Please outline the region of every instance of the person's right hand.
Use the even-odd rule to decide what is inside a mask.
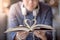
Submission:
[[[28,37],[29,32],[23,31],[19,31],[21,32],[17,32],[16,37],[22,39],[26,39],[27,35]]]

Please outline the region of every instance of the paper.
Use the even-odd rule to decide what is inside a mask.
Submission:
[[[53,30],[54,28],[48,25],[40,24],[36,24],[38,25],[35,25],[29,28],[25,26],[22,26],[24,25],[14,28],[8,28],[5,32],[5,33],[9,32],[13,32],[22,31],[28,31],[26,32],[37,30]]]

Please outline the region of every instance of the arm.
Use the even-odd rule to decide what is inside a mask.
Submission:
[[[16,16],[16,12],[15,5],[12,5],[9,12],[8,17],[8,28],[13,28],[17,26],[18,26],[17,20],[15,14]],[[16,33],[14,32],[10,32],[12,33],[7,33],[7,39],[9,40],[13,40],[15,36]]]
[[[47,12],[46,18],[44,24],[52,26],[53,22],[52,24],[53,20],[53,16],[51,7],[50,6]]]
[[[16,5],[12,5],[10,9],[10,11],[8,17],[8,28],[13,28],[19,26],[18,22],[19,22],[17,18],[17,16],[19,16],[18,14],[16,17],[17,12],[16,9],[17,11],[17,6]],[[8,33],[7,37],[8,35],[8,40],[15,40],[15,38],[17,38],[19,35],[20,39],[25,39],[26,37],[29,33],[24,31],[20,32],[22,31],[18,32],[15,33],[15,32]],[[19,8],[19,7],[18,6],[18,8]],[[17,36],[17,34],[18,34],[18,35]],[[18,39],[16,39],[16,40],[17,40]]]
[[[51,8],[49,8],[47,12],[47,14],[46,19],[44,24],[52,26],[53,22],[52,24],[53,20],[53,17]],[[52,32],[53,31],[47,31],[46,34],[48,40],[52,40],[53,37]]]

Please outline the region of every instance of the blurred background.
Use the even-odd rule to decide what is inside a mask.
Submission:
[[[0,40],[6,40],[7,38],[5,33],[4,35],[4,32],[7,28],[7,19],[9,10],[11,5],[21,0],[0,0]],[[44,3],[52,7],[53,17],[54,15],[53,20],[53,27],[56,29],[54,30],[53,31],[53,35],[54,39],[52,40],[60,40],[60,0],[39,0],[39,1]]]

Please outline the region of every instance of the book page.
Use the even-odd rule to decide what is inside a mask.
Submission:
[[[5,33],[10,32],[21,31],[25,31],[29,32],[29,29],[24,27],[18,27],[14,28],[8,28],[5,32]]]
[[[40,30],[41,30],[42,27],[43,30],[48,29],[53,30],[53,27],[52,27],[48,25],[41,24],[37,24],[37,25],[31,27],[30,29],[26,27],[21,26],[20,28],[20,26],[15,28],[8,28],[6,32],[5,30],[6,34],[8,32],[13,32],[16,31],[14,32],[19,31],[27,31],[27,32],[35,30],[35,29]]]

